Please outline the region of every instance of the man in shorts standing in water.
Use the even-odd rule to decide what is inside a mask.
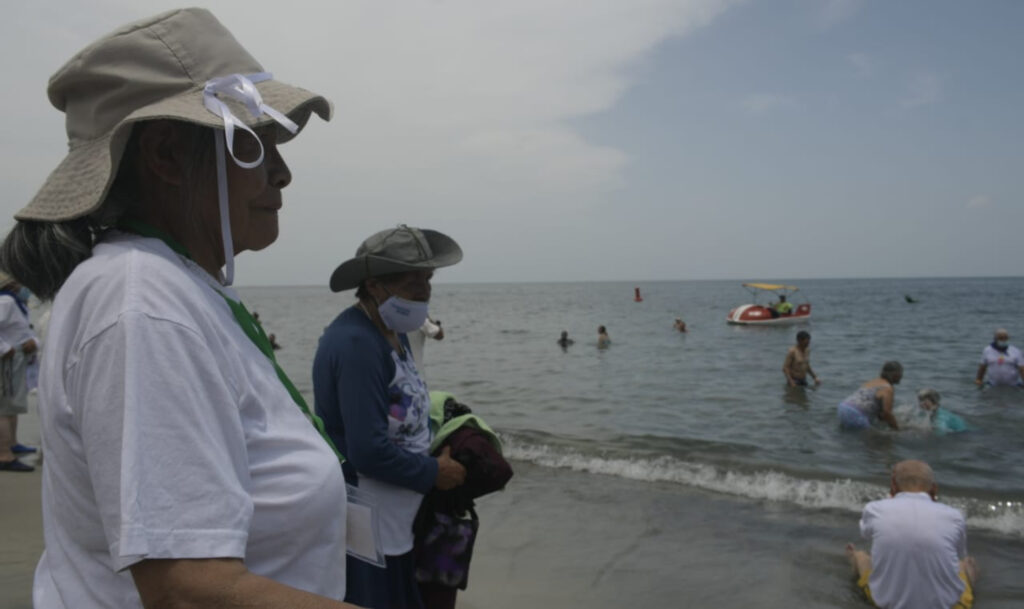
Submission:
[[[807,376],[810,375],[816,386],[821,382],[810,366],[809,355],[810,333],[801,330],[796,336],[796,345],[789,348],[782,369],[789,387],[808,386]]]

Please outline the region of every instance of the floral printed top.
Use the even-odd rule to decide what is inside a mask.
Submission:
[[[315,408],[335,444],[348,460],[345,466],[346,479],[376,497],[381,529],[381,540],[386,555],[398,555],[410,551],[413,543],[412,523],[423,496],[436,483],[437,461],[427,454],[431,440],[428,391],[409,352],[407,338],[400,334],[405,353],[396,352],[361,309],[350,306],[328,326],[320,340],[313,366]]]

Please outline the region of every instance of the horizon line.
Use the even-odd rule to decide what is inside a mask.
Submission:
[[[433,285],[518,285],[533,284],[632,283],[724,282],[773,282],[822,281],[861,281],[876,280],[887,281],[910,280],[947,280],[1024,279],[1024,275],[975,275],[973,276],[863,276],[829,277],[777,278],[721,278],[711,279],[707,278],[697,279],[614,279],[592,280],[520,280],[498,281],[432,281]],[[322,287],[329,290],[327,284],[246,284],[231,286],[235,288],[270,288],[282,287],[301,288]]]

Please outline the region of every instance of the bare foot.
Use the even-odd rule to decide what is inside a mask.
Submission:
[[[869,554],[863,551],[857,550],[853,543],[848,543],[845,548],[845,552],[856,577],[860,577],[863,573],[867,573],[871,571],[871,559]]]

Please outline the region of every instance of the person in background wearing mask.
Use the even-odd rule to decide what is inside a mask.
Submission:
[[[27,367],[35,361],[38,343],[30,324],[27,304],[29,291],[9,275],[0,271],[0,471],[31,472],[35,468],[18,460],[20,455],[38,452],[36,448],[22,445],[17,440],[17,416],[27,413]]]
[[[402,225],[373,234],[358,247],[355,257],[339,265],[330,278],[330,287],[334,293],[355,288],[356,304],[344,310],[326,329],[320,340],[313,366],[315,407],[336,447],[349,459],[342,465],[347,481],[374,496],[380,525],[380,542],[386,563],[384,569],[356,560],[346,560],[348,601],[372,609],[423,608],[415,580],[413,549],[413,521],[425,493],[434,487],[445,491],[463,484],[467,470],[445,451],[435,458],[428,454],[432,437],[429,424],[430,396],[411,355],[407,334],[418,330],[427,318],[433,270],[458,263],[463,255],[456,241],[439,232]]]
[[[999,329],[995,332],[993,342],[983,349],[981,360],[976,376],[975,384],[980,386],[987,382],[991,385],[1013,385],[1020,386],[1024,385],[1024,357],[1018,348],[1010,344],[1008,331],[1004,329]]]
[[[409,340],[413,358],[420,376],[425,380],[425,366],[424,355],[425,345],[428,338],[439,341],[445,339],[445,333],[441,325],[441,321],[431,319],[429,316],[417,330],[406,334]]]

